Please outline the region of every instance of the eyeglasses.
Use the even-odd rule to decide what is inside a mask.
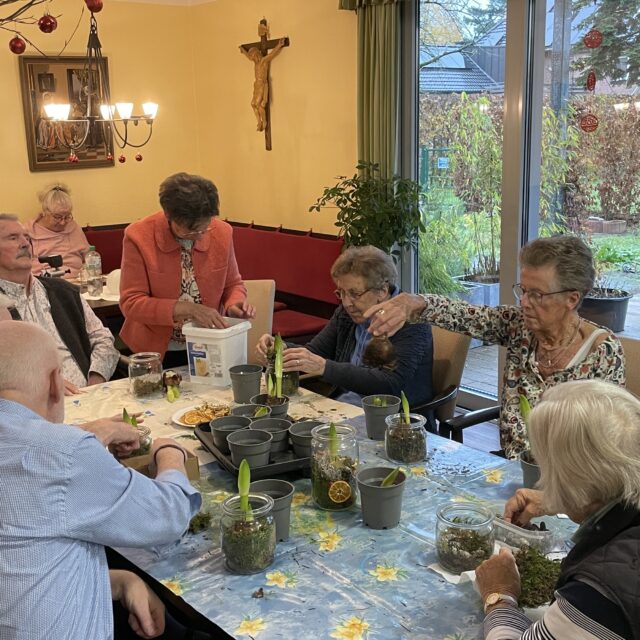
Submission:
[[[361,292],[346,291],[341,289],[335,289],[334,293],[337,299],[342,301],[343,299],[348,298],[353,301],[357,301],[368,292],[372,290],[372,287]]]
[[[576,289],[567,289],[543,293],[536,290],[527,290],[522,287],[520,283],[516,283],[512,288],[514,295],[518,302],[520,302],[526,293],[531,304],[538,307],[542,302],[544,297],[561,293],[577,291]]]
[[[73,219],[73,215],[74,214],[71,213],[67,214],[51,214],[53,219],[57,222],[62,223],[60,222],[65,222]]]
[[[208,225],[206,228],[202,229],[187,231],[183,231],[174,221],[170,221],[169,225],[171,230],[174,235],[181,239],[199,238],[208,232],[212,229],[212,225]]]

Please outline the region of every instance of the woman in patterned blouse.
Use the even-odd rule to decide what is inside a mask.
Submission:
[[[570,236],[559,236],[551,238],[539,238],[527,244],[520,252],[521,282],[512,287],[520,306],[478,306],[441,296],[402,294],[388,301],[370,308],[365,315],[373,318],[369,330],[375,335],[392,335],[407,322],[428,322],[446,329],[467,334],[486,342],[507,347],[501,402],[500,429],[501,445],[507,457],[514,459],[529,448],[525,425],[519,407],[519,395],[527,396],[531,406],[535,406],[543,392],[550,387],[565,381],[588,378],[597,378],[624,385],[625,379],[624,354],[619,340],[611,332],[580,317],[578,311],[583,298],[593,286],[595,273],[591,251],[581,239]]]

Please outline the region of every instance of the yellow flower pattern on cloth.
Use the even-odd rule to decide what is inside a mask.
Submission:
[[[320,543],[319,550],[322,551],[330,552],[335,551],[342,539],[342,537],[335,531],[327,532],[329,531],[319,531],[318,535]]]
[[[362,618],[359,618],[354,616],[339,624],[336,628],[330,635],[330,637],[342,640],[363,640],[367,637],[367,633],[370,627],[369,623]]]
[[[292,497],[292,506],[297,507],[295,506],[300,506],[308,503],[309,499],[309,496],[303,492],[297,490]]]
[[[180,580],[176,577],[159,581],[165,586],[165,587],[178,596],[183,596],[183,588]]]
[[[376,580],[380,582],[395,581],[406,578],[406,571],[399,568],[387,565],[377,565],[375,569],[369,571],[369,574],[376,578]]]
[[[257,636],[260,632],[266,628],[266,625],[262,618],[257,618],[253,619],[249,618],[245,618],[241,623],[235,630],[234,633],[238,635],[247,635],[252,637]]]
[[[496,484],[500,484],[502,481],[504,475],[504,471],[499,469],[492,469],[490,470],[484,470],[482,471],[485,477],[486,482]]]
[[[427,471],[425,467],[413,467],[415,468],[410,468],[411,473],[416,476],[422,477],[426,477],[427,475]]]
[[[290,572],[273,571],[266,574],[267,586],[276,586],[284,589],[288,587],[295,587],[297,579],[295,574]]]
[[[217,491],[211,498],[212,502],[218,504],[222,503],[228,497],[232,495],[234,495],[229,492],[225,491]]]

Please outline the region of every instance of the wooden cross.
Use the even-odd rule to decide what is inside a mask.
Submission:
[[[257,131],[265,131],[265,150],[272,150],[271,137],[270,114],[270,87],[269,70],[271,61],[279,54],[283,47],[289,47],[289,38],[269,39],[267,20],[263,18],[258,25],[258,33],[260,41],[240,45],[240,52],[254,63],[255,78],[251,105],[257,120]]]

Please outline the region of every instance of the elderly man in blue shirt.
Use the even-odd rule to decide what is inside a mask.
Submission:
[[[53,339],[39,327],[27,322],[0,321],[0,475],[3,485],[0,518],[0,639],[60,640],[74,639],[109,640],[113,637],[112,596],[130,610],[132,628],[143,637],[154,637],[163,632],[162,606],[139,579],[127,572],[108,572],[104,546],[146,547],[175,541],[184,533],[192,516],[200,509],[201,497],[185,477],[186,452],[172,439],[156,439],[152,451],[158,470],[154,480],[121,465],[92,434],[64,423],[64,386],[59,357]]]

